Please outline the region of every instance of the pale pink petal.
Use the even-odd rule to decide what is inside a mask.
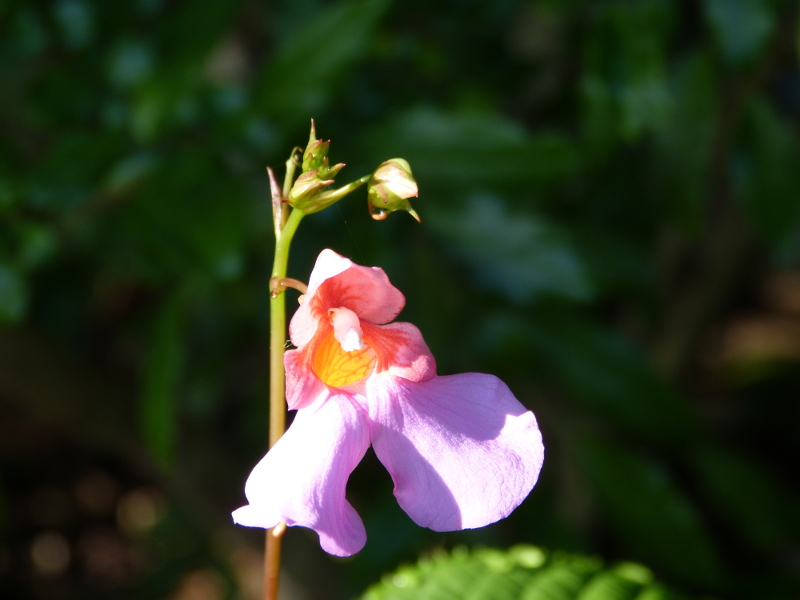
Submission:
[[[480,527],[504,518],[525,499],[537,480],[543,462],[543,445],[534,415],[518,402],[505,384],[494,376],[470,373],[436,378],[418,384],[386,374],[374,377],[367,384],[373,446],[378,457],[390,472],[395,484],[394,492],[401,506],[417,524],[439,531],[446,531]]]
[[[352,266],[339,274],[326,280],[318,289],[318,296],[323,297],[325,308],[345,307],[357,314],[360,319],[376,324],[383,324],[392,321],[402,309],[405,303],[405,298],[401,292],[391,284],[385,272],[377,267]]]
[[[318,533],[321,546],[326,552],[339,556],[349,556],[360,550],[366,542],[366,533],[361,519],[345,498],[345,490],[348,477],[363,456],[369,445],[367,415],[349,396],[338,395],[298,412],[293,423],[286,433],[254,469],[247,481],[244,492],[250,504],[233,512],[234,521],[245,526],[270,528],[285,520],[288,525],[309,527]]]
[[[417,327],[409,323],[398,322],[380,326],[367,323],[362,323],[365,341],[371,346],[378,356],[378,372],[387,370],[392,375],[413,381],[427,381],[436,375],[436,364],[434,358]]]
[[[291,320],[289,329],[292,342],[299,347],[311,340],[317,328],[317,322],[323,315],[313,314],[311,310],[312,301],[316,296],[319,286],[326,280],[339,274],[353,266],[353,262],[329,249],[324,249],[319,255],[309,278],[308,289],[304,295],[303,302],[297,310]]]
[[[330,278],[340,274],[355,265],[350,259],[340,255],[334,251],[329,249],[325,249],[320,252],[310,275],[307,293],[312,295],[323,282]]]
[[[290,410],[302,409],[311,405],[322,395],[328,393],[327,387],[314,372],[312,366],[314,345],[310,344],[300,349],[286,351],[284,355],[284,361],[286,376],[286,401]]]
[[[309,342],[312,338],[320,320],[327,318],[329,309],[344,307],[354,312],[361,319],[378,324],[387,323],[395,318],[403,308],[405,301],[403,294],[391,284],[384,271],[377,267],[365,267],[357,265],[330,250],[324,250],[318,258],[309,281],[309,287],[302,303],[293,316],[289,329],[292,342],[299,347]]]

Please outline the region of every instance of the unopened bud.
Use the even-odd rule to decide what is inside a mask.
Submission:
[[[324,192],[334,181],[334,177],[345,166],[342,162],[331,167],[327,157],[330,141],[324,142],[316,137],[315,123],[312,118],[309,140],[303,155],[302,167],[303,173],[298,177],[290,191],[288,201],[290,205],[307,213],[317,212],[333,203],[345,194],[338,195],[334,192]]]
[[[408,212],[419,222],[420,218],[410,205],[409,198],[418,196],[418,189],[417,184],[411,172],[409,163],[403,159],[395,158],[382,163],[370,178],[368,189],[368,200],[372,217],[377,220],[385,219],[388,214],[397,210],[404,210]]]
[[[330,140],[326,142],[316,137],[315,121],[311,118],[311,123],[309,140],[303,155],[302,168],[303,172],[316,171],[322,167],[328,152],[330,144]]]
[[[331,180],[318,179],[318,171],[315,170],[304,173],[298,177],[291,189],[288,200],[289,204],[294,207],[307,212],[309,208],[313,206],[317,197],[330,185],[335,181]]]
[[[334,167],[329,167],[328,159],[329,158],[325,157],[322,162],[318,171],[318,178],[331,178],[335,177],[338,172],[346,165],[343,163],[339,163],[333,166]]]
[[[329,149],[330,141],[325,142],[319,139],[315,139],[309,141],[303,156],[302,168],[304,172],[315,170],[317,170],[322,166],[323,162],[326,158]]]

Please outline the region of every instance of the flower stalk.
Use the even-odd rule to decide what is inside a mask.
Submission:
[[[378,196],[381,203],[378,209],[383,216],[394,210],[406,210],[418,219],[406,198],[416,196],[416,186],[407,163],[400,158],[383,164],[375,174],[367,175],[337,189],[329,189],[337,173],[345,166],[341,163],[330,166],[327,155],[330,143],[317,138],[313,119],[307,149],[294,148],[286,164],[286,172],[282,186],[271,168],[267,168],[270,184],[275,240],[275,253],[270,282],[270,394],[269,449],[273,448],[285,432],[286,400],[286,377],[284,358],[287,337],[285,288],[291,287],[307,294],[308,287],[300,281],[286,277],[290,246],[300,222],[304,216],[326,208],[367,183],[371,183],[370,196]],[[265,545],[264,600],[277,600],[281,551],[281,538],[287,526],[287,519],[273,521],[275,525],[267,530]],[[234,520],[241,523],[238,516],[234,512]],[[302,173],[294,179],[299,167]],[[282,480],[278,477],[270,485]]]
[[[276,241],[274,259],[270,282],[270,393],[269,448],[273,447],[284,433],[286,409],[285,398],[285,371],[283,358],[287,336],[286,331],[286,306],[284,293],[289,253],[291,242],[304,213],[300,210],[292,209],[287,218],[283,215],[289,210],[283,208],[287,206],[284,202],[279,209],[274,210]],[[264,600],[276,600],[278,591],[281,549],[281,536],[286,527],[284,522],[266,532],[265,547]],[[287,181],[291,181],[290,168],[293,175],[295,163],[292,157],[287,163]],[[274,182],[274,176],[270,172],[274,199],[277,186]],[[277,189],[279,195],[281,190]]]

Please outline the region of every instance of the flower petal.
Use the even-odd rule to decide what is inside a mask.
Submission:
[[[326,280],[339,274],[353,266],[353,262],[329,249],[324,249],[319,255],[309,278],[308,288],[304,296],[303,301],[291,320],[289,329],[292,342],[299,347],[311,340],[317,328],[317,321],[322,315],[311,314],[311,300],[316,296],[319,286]]]
[[[286,400],[290,410],[306,408],[312,404],[323,394],[328,394],[327,387],[314,372],[312,367],[313,361],[312,353],[314,349],[314,344],[309,344],[300,349],[286,351],[284,355],[284,361],[286,377]]]
[[[492,375],[469,373],[435,378],[419,384],[385,374],[369,380],[367,389],[372,430],[372,443],[378,457],[389,471],[395,484],[394,492],[401,506],[417,524],[441,531],[482,527],[505,517],[524,500],[536,482],[543,462],[543,445],[534,415],[519,403],[505,384]]]
[[[365,341],[373,348],[378,357],[378,371],[388,370],[391,375],[414,381],[427,381],[436,375],[436,364],[434,358],[417,327],[412,324],[403,322],[398,322],[385,325],[374,325],[367,323],[362,323]]]
[[[363,456],[369,445],[367,418],[363,410],[346,395],[338,395],[299,411],[287,432],[259,463],[248,478],[244,491],[250,504],[233,512],[234,522],[247,526],[270,528],[285,520],[288,525],[309,527],[318,533],[321,546],[326,552],[339,556],[349,556],[360,550],[366,542],[366,533],[361,519],[345,498],[345,490],[348,477]]]
[[[365,267],[353,264],[350,260],[342,257],[331,250],[326,249],[320,254],[310,277],[308,290],[301,305],[295,313],[290,324],[290,336],[293,343],[298,347],[310,342],[317,328],[319,320],[327,318],[329,309],[344,307],[354,312],[359,318],[375,324],[387,323],[395,318],[403,308],[405,301],[403,294],[391,284],[385,272],[377,267]]]

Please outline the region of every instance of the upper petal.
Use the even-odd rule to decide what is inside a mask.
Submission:
[[[289,525],[309,527],[318,533],[321,546],[326,552],[339,556],[348,556],[360,550],[366,542],[366,533],[361,519],[345,498],[345,490],[348,477],[363,456],[369,445],[368,419],[362,409],[346,395],[338,395],[299,411],[287,432],[257,465],[247,480],[245,491],[249,504],[233,512],[234,521],[245,526],[271,528],[283,520]]]
[[[482,527],[505,517],[524,500],[536,482],[543,462],[543,445],[534,415],[518,402],[506,385],[495,376],[470,373],[436,378],[426,382],[416,383],[385,374],[367,382],[373,446],[378,457],[392,475],[399,504],[417,524],[441,531]]]
[[[326,248],[319,256],[310,277],[308,290],[301,305],[295,313],[290,324],[290,336],[293,343],[299,347],[311,341],[320,319],[327,319],[328,310],[343,307],[353,311],[360,319],[377,324],[387,323],[395,318],[403,308],[405,301],[403,294],[391,284],[384,271],[377,267],[366,267],[360,266]]]
[[[436,364],[434,358],[417,327],[412,324],[403,322],[397,322],[381,326],[364,323],[363,328],[365,341],[374,349],[378,358],[377,371],[388,371],[392,375],[413,381],[427,381],[436,375]]]

